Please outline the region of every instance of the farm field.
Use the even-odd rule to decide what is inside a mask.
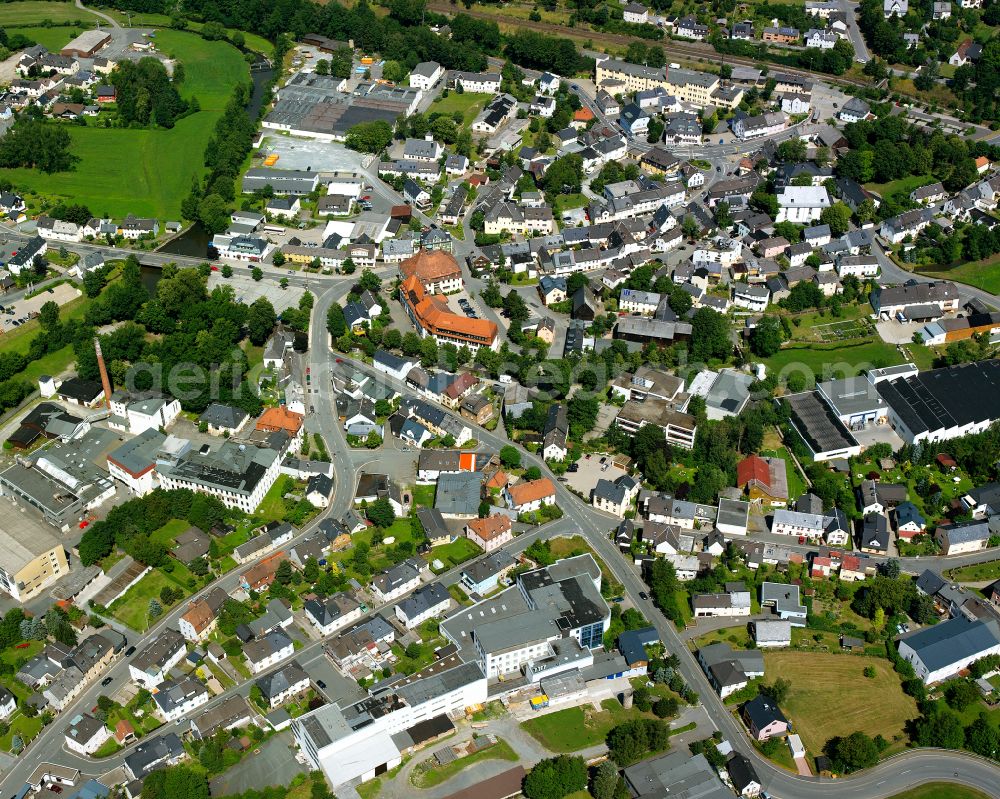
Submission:
[[[94,213],[103,216],[119,217],[129,213],[152,216],[161,219],[178,217],[182,200],[190,189],[192,179],[204,173],[203,155],[214,126],[237,83],[248,77],[248,68],[237,49],[226,42],[207,42],[194,34],[176,31],[161,31],[157,39],[160,50],[185,64],[186,76],[180,88],[184,97],[196,96],[203,110],[179,121],[173,129],[111,129],[71,126],[72,152],[81,159],[71,171],[48,175],[29,169],[6,170],[6,175],[16,186],[55,198],[64,197],[89,206]]]
[[[820,754],[829,738],[848,735],[859,730],[871,736],[880,734],[891,743],[896,736],[903,735],[906,722],[918,715],[914,699],[903,693],[898,677],[887,659],[837,654],[785,652],[764,652],[765,666],[767,674],[780,675],[791,682],[791,687],[782,709],[794,725],[808,751],[813,755]],[[876,679],[864,678],[863,671],[869,665],[876,670]],[[851,696],[849,703],[844,701],[845,696]]]

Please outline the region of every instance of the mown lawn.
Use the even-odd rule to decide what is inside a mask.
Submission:
[[[483,552],[480,547],[465,537],[459,537],[454,541],[431,549],[428,554],[431,559],[440,559],[448,567],[456,566],[469,560]]]
[[[42,728],[42,722],[39,716],[30,718],[22,714],[20,710],[16,710],[9,720],[10,730],[0,738],[0,750],[7,752],[11,751],[11,743],[15,735],[20,736],[25,746],[38,735]]]
[[[24,371],[15,376],[33,385],[42,374],[58,376],[76,360],[72,346],[67,346],[59,350],[45,355],[38,360],[30,361]],[[39,324],[36,318],[7,333],[0,334],[0,352],[15,352],[27,355],[32,340],[39,331]],[[90,301],[84,295],[71,301],[60,308],[60,321],[83,318]]]
[[[844,377],[853,377],[868,369],[899,364],[904,360],[894,346],[878,340],[867,343],[844,347],[822,348],[818,346],[783,348],[765,361],[769,374],[787,377],[798,372],[807,377],[807,388],[813,384],[809,377],[819,381]]]
[[[413,505],[421,507],[433,507],[435,495],[435,485],[415,485],[412,489]]]
[[[52,52],[58,52],[73,38],[80,33],[80,28],[64,26],[56,27],[25,26],[23,27],[7,28],[8,37],[20,33],[29,39],[45,47]],[[5,13],[5,9],[14,4],[2,4],[0,8],[0,17]],[[54,3],[50,5],[64,5],[61,3]]]
[[[936,277],[968,284],[993,294],[1000,293],[1000,254],[996,254],[988,258],[980,261],[972,261],[950,268],[943,268],[924,270],[919,270],[920,274],[927,277]]]
[[[621,723],[644,715],[634,708],[626,711],[616,699],[608,699],[601,702],[602,711],[595,711],[592,705],[576,706],[546,714],[522,723],[522,727],[550,751],[559,753],[574,752],[602,743],[611,729]]]
[[[181,588],[187,595],[189,591],[182,579],[191,573],[181,564],[174,564],[174,574],[167,574],[159,569],[155,569],[145,576],[108,609],[112,616],[133,629],[141,632],[146,630],[155,619],[150,619],[148,613],[150,599],[154,598],[160,603],[160,592],[166,585],[174,589]]]
[[[891,743],[896,735],[903,735],[906,722],[918,715],[914,699],[903,693],[899,679],[886,659],[838,654],[787,652],[764,652],[766,674],[781,676],[792,684],[782,708],[812,756],[820,754],[829,739],[860,731],[872,736],[880,734]],[[875,668],[876,676],[873,680],[862,675],[867,666]]]
[[[917,188],[934,182],[933,176],[929,175],[920,175],[916,176],[909,176],[893,181],[886,183],[873,183],[865,184],[865,188],[878,194],[883,197],[896,193],[903,193],[908,195]]]
[[[918,787],[893,796],[889,799],[991,799],[986,794],[968,787],[947,783],[927,783]]]
[[[0,660],[10,664],[16,664],[18,660],[22,659],[29,660],[40,652],[44,645],[43,641],[30,641],[22,648],[17,648],[13,646],[5,650],[0,655]]]
[[[957,582],[976,582],[990,580],[1000,579],[1000,561],[994,561],[992,562],[972,565],[953,570],[948,573],[951,579]]]
[[[187,521],[178,519],[172,519],[162,527],[152,533],[150,537],[153,540],[161,543],[169,549],[172,548],[177,536],[184,532],[191,526]]]
[[[209,42],[192,33],[161,30],[156,39],[159,50],[184,62],[186,73],[179,90],[184,97],[197,97],[202,110],[181,120],[171,129],[106,129],[94,126],[66,126],[72,140],[71,151],[81,159],[71,171],[46,175],[34,169],[6,170],[5,175],[19,188],[57,197],[63,197],[88,206],[94,214],[118,217],[131,213],[161,218],[178,218],[181,202],[190,190],[192,179],[204,173],[204,151],[216,123],[236,84],[248,78],[248,67],[237,49],[226,42]],[[0,12],[14,4],[0,6]]]
[[[452,90],[447,97],[440,97],[431,104],[428,113],[442,113],[450,115],[460,111],[463,115],[463,127],[469,128],[476,116],[491,99],[493,95],[467,92],[461,93]]]
[[[0,4],[0,26],[6,27],[13,26],[29,26],[38,25],[47,20],[54,22],[65,22],[82,21],[89,27],[98,20],[96,16],[82,9],[78,9],[72,2],[46,2],[42,0],[25,0]],[[74,31],[74,35],[80,31],[75,28],[66,28]]]

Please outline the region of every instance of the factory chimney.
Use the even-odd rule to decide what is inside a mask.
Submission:
[[[105,406],[110,410],[110,399],[112,392],[112,387],[103,357],[101,346],[97,337],[95,337],[95,349],[102,385],[105,396]]]

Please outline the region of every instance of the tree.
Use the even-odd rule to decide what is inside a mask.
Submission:
[[[777,152],[778,159],[786,163],[798,163],[806,160],[806,143],[798,136],[785,140],[778,145]]]
[[[751,333],[750,340],[750,348],[755,355],[764,358],[772,356],[780,349],[784,336],[784,331],[779,317],[769,315],[760,319]]]
[[[776,704],[780,705],[784,703],[787,698],[788,693],[791,687],[790,680],[779,677],[772,683],[762,688],[762,691],[772,698]]]
[[[358,287],[364,290],[369,291],[375,294],[379,293],[382,287],[382,281],[375,272],[370,269],[364,269],[358,283]]]
[[[594,799],[614,799],[615,790],[618,784],[620,775],[616,766],[610,760],[605,760],[596,769],[592,782],[590,792]]]
[[[851,210],[844,202],[837,202],[823,211],[820,216],[820,223],[829,225],[833,236],[841,236],[847,232],[851,216]]]
[[[756,210],[765,213],[773,218],[777,218],[779,211],[779,206],[777,197],[774,193],[769,192],[765,189],[757,189],[751,196],[749,202],[750,206]]]
[[[252,344],[259,346],[263,344],[270,335],[277,321],[277,316],[271,303],[266,297],[260,297],[250,305],[247,314],[246,323],[248,331],[248,336]]]
[[[556,159],[546,171],[542,181],[542,186],[545,190],[554,194],[566,194],[579,193],[583,174],[583,159],[577,152]]]
[[[859,731],[842,738],[833,738],[827,745],[828,753],[836,766],[841,770],[848,773],[873,766],[878,760],[879,750],[874,740],[865,734]]]
[[[392,126],[383,119],[369,122],[363,122],[353,126],[347,132],[345,144],[348,148],[360,152],[376,154],[386,149],[392,141],[393,133]]]
[[[689,293],[678,286],[674,286],[670,292],[668,299],[668,304],[671,309],[678,317],[684,317],[693,306],[693,298]]]
[[[509,469],[515,469],[519,467],[521,463],[521,458],[520,451],[515,447],[511,445],[505,445],[500,450],[499,454],[500,460],[503,466]]]
[[[960,713],[965,711],[969,706],[978,701],[979,697],[979,692],[977,686],[969,680],[965,679],[957,679],[948,683],[945,688],[944,695],[948,706]]]
[[[286,559],[280,562],[275,572],[275,580],[282,585],[288,585],[292,582],[293,576],[292,566],[290,561]]]
[[[872,621],[872,628],[877,632],[881,632],[885,625],[886,621],[885,612],[881,607],[876,607]]]
[[[263,272],[260,268],[255,266],[251,272],[251,277],[255,282],[259,282],[263,277]]]
[[[347,326],[342,307],[334,303],[329,310],[327,316],[327,330],[334,339],[338,339],[347,332]]]
[[[731,209],[729,203],[725,201],[721,201],[716,205],[715,212],[715,220],[718,226],[724,230],[728,230],[732,225],[733,221],[731,213]]]
[[[283,266],[286,262],[286,257],[279,249],[273,253],[272,259],[274,266],[279,267]]]
[[[221,233],[230,225],[230,212],[227,202],[218,194],[213,193],[207,195],[199,202],[197,210],[197,218],[209,233]]]
[[[584,391],[577,391],[567,404],[567,417],[569,424],[571,437],[578,440],[593,429],[600,411],[600,401],[597,396]]]
[[[163,611],[162,607],[158,601],[154,598],[150,598],[148,605],[148,615],[150,619],[155,619],[162,615]]]
[[[43,330],[50,331],[55,328],[59,321],[59,305],[53,301],[49,300],[43,304],[39,310],[39,322],[40,326]]]
[[[701,230],[701,226],[691,214],[685,216],[682,222],[682,234],[689,239],[695,239],[699,234]]]
[[[951,749],[957,749],[963,746],[965,739],[965,731],[958,716],[946,710],[937,710],[918,719],[915,725],[915,740],[918,745],[924,747],[935,747]]]
[[[585,789],[587,782],[587,767],[583,758],[564,755],[544,760],[536,764],[524,779],[523,792],[527,799],[559,799],[571,793]]]
[[[692,342],[691,353],[693,357],[700,360],[721,359],[728,357],[732,351],[732,343],[730,339],[730,328],[727,318],[709,308],[700,308],[692,318]]]
[[[222,276],[227,279],[231,278],[233,274],[233,268],[228,264],[224,264],[221,271]]]
[[[980,712],[979,716],[965,731],[965,748],[984,757],[996,759],[1000,753],[1000,731],[989,719],[985,712]]]
[[[367,506],[366,513],[367,519],[380,528],[385,529],[391,526],[395,520],[395,513],[388,499],[383,496]]]

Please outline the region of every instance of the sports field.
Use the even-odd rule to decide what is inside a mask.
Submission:
[[[903,735],[906,722],[918,715],[914,699],[903,693],[899,679],[888,660],[844,654],[830,654],[784,651],[780,652],[764,652],[766,674],[780,676],[790,681],[791,687],[782,708],[810,753],[814,756],[820,754],[828,739],[860,731],[872,736],[880,734],[891,743],[895,735]],[[863,672],[869,665],[877,671],[874,679],[864,677]]]
[[[26,169],[7,170],[6,174],[17,186],[55,197],[62,197],[87,205],[95,214],[119,217],[132,213],[164,219],[179,217],[180,203],[190,189],[192,178],[204,174],[204,151],[214,126],[237,83],[249,77],[248,67],[237,49],[226,42],[209,42],[192,33],[162,30],[157,35],[157,47],[164,53],[179,60],[185,67],[185,79],[179,88],[184,97],[197,97],[202,110],[179,121],[173,129],[107,129],[95,126],[72,126],[68,128],[73,140],[72,150],[80,159],[73,170],[49,175]]]

